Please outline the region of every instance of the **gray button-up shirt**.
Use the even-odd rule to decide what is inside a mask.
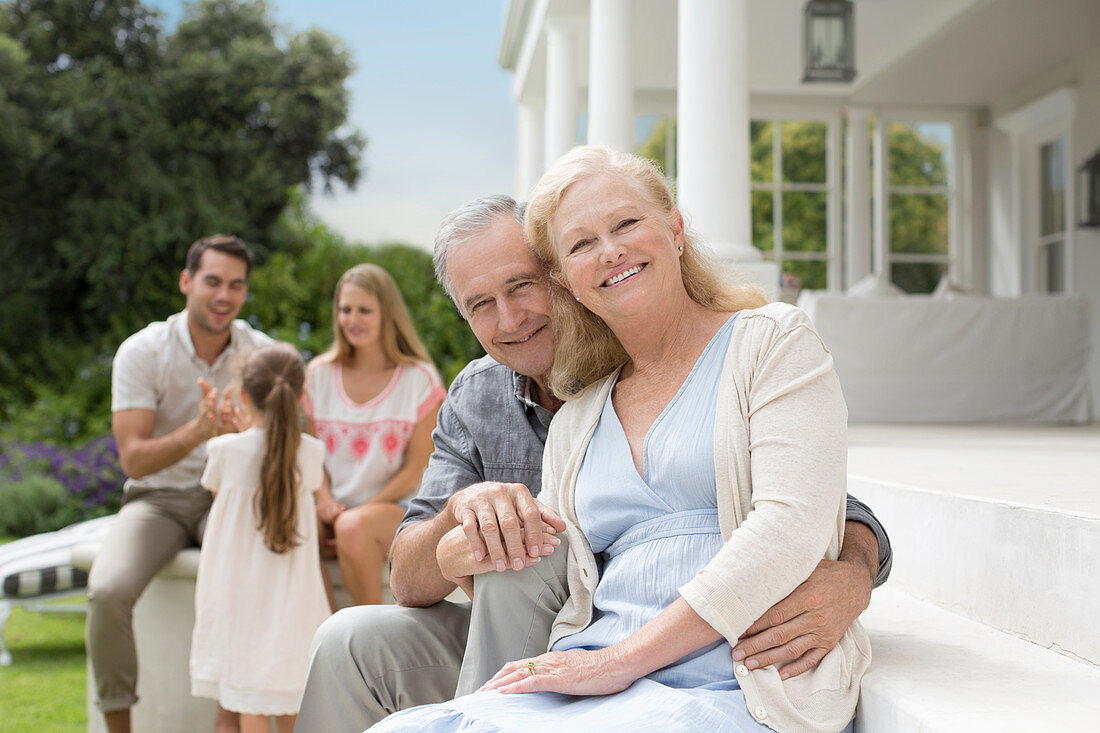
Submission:
[[[432,435],[435,448],[421,482],[418,495],[414,497],[398,532],[413,522],[435,517],[453,493],[472,484],[487,481],[525,484],[535,495],[541,490],[542,456],[552,413],[532,400],[529,377],[519,374],[486,355],[468,364],[453,382],[438,414],[436,427]]]
[[[398,532],[415,522],[431,518],[439,513],[453,493],[475,483],[486,481],[524,484],[536,495],[541,489],[542,457],[552,413],[534,401],[531,379],[486,356],[469,363],[455,379],[438,413],[437,426],[432,435],[435,448],[421,482],[419,493],[412,501]],[[867,506],[850,496],[847,502],[847,519],[863,523],[875,533],[879,547],[879,573],[874,585],[884,584],[890,572],[892,556],[889,540],[884,529]]]

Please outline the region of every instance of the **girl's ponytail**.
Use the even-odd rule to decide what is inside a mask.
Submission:
[[[249,357],[242,375],[244,389],[265,418],[264,454],[261,465],[260,486],[254,497],[254,506],[258,519],[257,528],[263,532],[265,543],[273,552],[282,553],[298,544],[297,525],[297,490],[300,479],[297,457],[301,441],[301,428],[298,406],[304,383],[304,365],[296,350],[288,344],[277,344],[259,349]]]

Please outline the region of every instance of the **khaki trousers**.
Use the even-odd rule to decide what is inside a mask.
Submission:
[[[126,709],[137,703],[136,691],[138,668],[132,622],[134,604],[156,573],[184,547],[200,544],[213,495],[200,487],[182,490],[137,488],[130,490],[96,557],[88,578],[87,597],[86,645],[95,675],[98,706],[104,713]]]
[[[552,623],[568,595],[566,576],[567,545],[564,541],[553,554],[534,567],[518,572],[486,573],[475,577],[473,604],[455,604],[444,601],[427,608],[407,608],[396,606],[360,606],[341,610],[321,625],[314,638],[306,688],[294,733],[358,733],[396,711],[419,705],[441,702],[475,691],[507,662],[546,652]]]

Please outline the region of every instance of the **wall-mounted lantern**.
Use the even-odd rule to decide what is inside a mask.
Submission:
[[[851,0],[809,0],[804,7],[803,55],[805,68],[803,82],[850,82],[856,75],[854,63],[854,31],[853,6]]]
[[[1077,193],[1077,227],[1100,227],[1100,149],[1093,156],[1085,160],[1083,164],[1078,168]]]

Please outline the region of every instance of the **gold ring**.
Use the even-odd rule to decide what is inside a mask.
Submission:
[[[535,662],[531,661],[527,663],[527,668],[529,669],[530,673],[532,676],[536,674],[535,669]]]

